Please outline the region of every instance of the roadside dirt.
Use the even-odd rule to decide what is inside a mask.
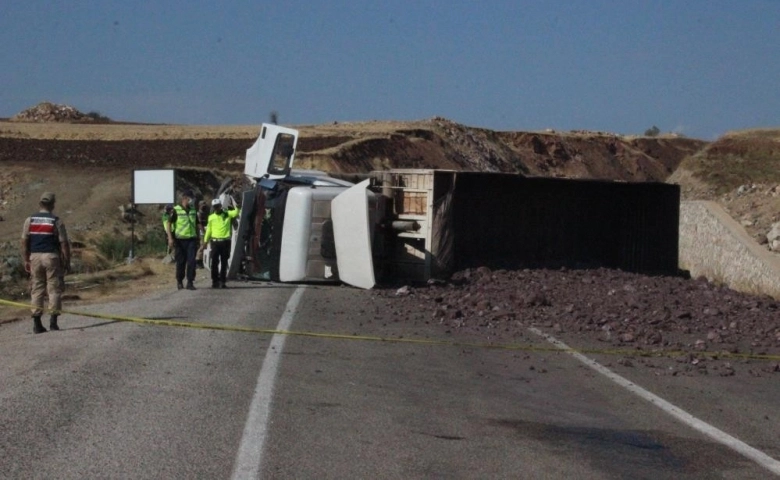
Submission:
[[[157,257],[139,258],[130,263],[119,265],[109,269],[96,272],[67,275],[63,299],[63,308],[67,310],[78,310],[82,305],[127,300],[149,294],[175,291],[174,265],[161,262],[164,255]],[[5,288],[3,299],[22,304],[29,305],[29,284],[25,277]],[[0,306],[0,326],[4,323],[30,320],[30,311],[26,308],[6,306]]]

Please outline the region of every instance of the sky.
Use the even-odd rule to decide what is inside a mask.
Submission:
[[[638,135],[652,127],[710,141],[730,130],[780,126],[780,0],[479,0],[312,1],[308,0],[146,0],[1,0],[0,27],[0,117],[9,117],[42,101],[71,105],[83,112],[97,112],[120,121],[206,125],[247,125],[267,122],[275,111],[280,125],[297,125],[376,120],[420,120],[440,116],[465,125],[504,131],[589,130]]]

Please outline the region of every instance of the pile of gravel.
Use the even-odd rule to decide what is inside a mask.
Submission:
[[[440,324],[446,331],[464,333],[494,344],[513,344],[528,334],[528,328],[533,326],[582,348],[590,348],[629,353],[617,359],[619,364],[630,365],[660,366],[659,359],[668,360],[663,372],[670,374],[715,374],[730,376],[740,370],[758,377],[780,371],[780,303],[770,297],[751,296],[699,279],[665,276],[649,276],[608,269],[573,270],[561,269],[491,270],[485,267],[457,272],[449,282],[377,291],[377,295],[386,297],[396,315],[403,320],[423,319],[427,322]]]
[[[56,104],[49,102],[42,102],[35,106],[22,111],[13,116],[9,120],[13,122],[30,122],[41,123],[48,122],[71,123],[79,123],[92,122],[96,120],[97,115],[89,115],[83,113],[71,106],[60,104]]]

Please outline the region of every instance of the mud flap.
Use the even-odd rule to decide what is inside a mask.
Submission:
[[[331,213],[332,219],[339,279],[343,282],[359,288],[370,289],[376,284],[375,279],[371,245],[371,237],[372,229],[369,212],[369,194],[368,188],[370,180],[365,180],[340,194],[331,201]]]

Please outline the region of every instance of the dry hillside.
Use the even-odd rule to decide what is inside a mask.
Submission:
[[[29,110],[12,121],[0,122],[0,217],[0,255],[4,260],[3,285],[16,285],[21,275],[18,263],[18,230],[24,218],[35,210],[40,192],[51,189],[59,194],[58,211],[68,226],[78,251],[77,270],[83,272],[100,270],[121,260],[121,243],[128,243],[130,230],[119,209],[129,201],[132,170],[139,168],[176,168],[182,182],[209,200],[225,177],[242,178],[244,152],[256,139],[260,126],[202,126],[146,125],[82,122],[38,121],[60,113],[83,118],[71,109],[51,104]],[[427,120],[408,122],[378,121],[295,126],[301,131],[296,157],[296,168],[311,168],[336,173],[361,173],[388,168],[430,168],[506,172],[559,177],[611,179],[629,181],[664,181],[684,158],[706,146],[704,141],[675,137],[626,137],[600,132],[501,132],[469,127],[438,117]],[[158,238],[159,213],[154,206],[143,206],[134,231],[142,247]]]
[[[673,181],[681,184],[685,198],[714,198],[722,203],[761,241],[777,219],[777,131],[734,132],[712,143],[675,136],[630,137],[601,132],[576,131],[502,132],[461,125],[439,117],[426,120],[405,122],[383,121],[296,125],[301,134],[296,155],[296,166],[346,174],[389,168],[431,168],[522,173],[526,175],[607,179],[629,181]],[[59,193],[59,214],[65,219],[79,253],[78,270],[95,271],[116,263],[129,236],[129,224],[122,219],[121,207],[129,202],[131,171],[137,168],[176,168],[183,183],[208,200],[226,177],[242,179],[244,153],[259,133],[259,125],[217,126],[144,125],[84,121],[85,115],[69,107],[55,104],[42,104],[16,115],[13,121],[0,122],[0,248],[4,289],[17,285],[21,274],[18,263],[18,230],[23,218],[36,209],[37,198],[44,189]],[[143,206],[135,230],[140,245],[155,249],[159,213],[154,206]]]
[[[122,216],[122,206],[129,202],[131,171],[137,168],[176,168],[181,182],[209,200],[226,177],[242,179],[244,151],[255,141],[260,126],[191,126],[42,122],[0,122],[0,223],[1,297],[26,301],[26,287],[18,256],[19,229],[24,218],[35,210],[40,193],[48,189],[58,193],[58,214],[66,221],[75,249],[77,274],[68,277],[68,302],[171,287],[171,266],[160,263],[164,250],[157,206],[142,206],[135,226],[137,262],[125,265],[131,227]],[[440,118],[411,122],[369,122],[295,126],[301,131],[295,166],[346,174],[389,168],[433,168],[521,173],[527,175],[680,183],[685,199],[713,199],[723,204],[759,241],[778,218],[778,131],[734,132],[712,143],[672,136],[628,137],[600,132],[499,132],[465,126]],[[734,353],[775,353],[780,346],[780,330],[775,321],[778,303],[765,299],[754,299],[702,281],[691,282],[678,278],[648,278],[600,269],[592,272],[544,271],[493,272],[483,269],[456,273],[450,284],[400,294],[384,289],[374,294],[388,297],[388,309],[412,323],[434,318],[446,328],[485,336],[491,341],[516,341],[525,323],[577,336],[578,341],[634,348],[688,350],[692,352],[661,369],[670,374],[715,373],[734,376],[736,366],[728,361],[703,365],[704,357],[695,352],[714,349]],[[780,371],[780,365],[749,367],[748,373],[758,375]],[[0,312],[0,321],[27,316],[25,311]],[[660,368],[657,362],[646,362],[648,367]]]
[[[746,230],[759,243],[772,247],[766,239],[776,223],[780,222],[780,129],[761,129],[731,132],[709,144],[696,153],[685,158],[667,181],[680,184],[684,199],[699,199],[715,201],[724,207]]]

